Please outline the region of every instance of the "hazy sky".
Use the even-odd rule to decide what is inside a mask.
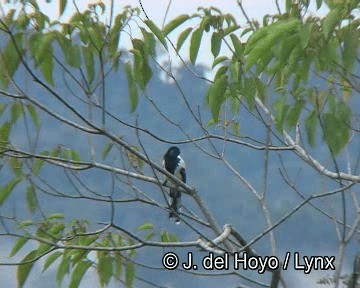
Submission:
[[[142,4],[149,18],[153,21],[160,27],[162,27],[167,8],[166,22],[181,14],[191,14],[196,13],[198,7],[208,7],[213,6],[218,8],[224,13],[231,13],[242,27],[246,26],[246,21],[237,3],[237,0],[174,0],[164,1],[142,0]],[[250,19],[258,19],[261,23],[263,16],[269,14],[273,14],[277,13],[276,0],[241,0],[243,7]],[[52,19],[58,19],[59,15],[59,0],[53,0],[52,3],[48,3],[44,0],[40,0],[38,3],[43,11]],[[198,56],[197,63],[205,64],[211,67],[213,59],[209,48],[203,49],[201,49]],[[124,6],[129,5],[136,7],[140,7],[139,0],[114,0],[115,6],[114,16],[120,12]],[[68,5],[66,10],[59,21],[65,21],[76,11],[72,1],[68,0]],[[78,9],[84,10],[89,3],[96,3],[100,1],[94,1],[84,0],[75,0]],[[177,36],[177,32],[183,31],[185,26],[190,24],[184,24],[183,28],[181,27],[170,34],[171,40],[176,44]],[[188,60],[189,40],[183,46],[181,53],[184,58]],[[209,47],[210,43],[209,41],[211,34],[204,34],[202,42],[202,47]],[[325,9],[316,12],[315,6],[311,5],[308,13],[322,14]],[[5,2],[1,0],[2,11],[7,11],[10,7],[3,4]],[[123,38],[122,46],[128,46],[131,40]],[[280,8],[283,12],[285,0],[278,0]],[[173,67],[177,64],[173,52],[170,50],[170,56],[175,62],[172,63]],[[103,20],[108,20],[110,11],[106,11]],[[109,8],[111,0],[105,0],[104,2]],[[131,31],[136,35],[136,29]],[[222,50],[221,53],[228,53]]]
[[[240,10],[238,7],[236,0],[206,0],[208,1],[200,0],[180,0],[164,1],[143,0],[142,3],[144,8],[147,12],[149,17],[153,19],[157,24],[161,25],[166,9],[171,1],[168,16],[170,19],[174,16],[184,13],[194,13],[198,7],[205,6],[207,7],[212,6],[219,8],[226,13],[234,13],[237,17],[241,15]],[[272,13],[276,11],[275,1],[267,0],[243,0],[242,2],[245,9],[248,13],[250,17],[257,17],[260,15],[264,15],[268,13]],[[41,0],[37,2],[45,9],[55,18],[56,18],[58,11],[56,8],[58,4],[58,0],[53,0],[52,3],[48,3],[44,0]],[[115,0],[116,6],[116,10],[119,11],[126,5],[139,6],[139,1],[135,0]],[[84,9],[88,3],[96,3],[100,1],[78,0],[76,2],[80,10]],[[68,1],[68,8],[66,12],[70,12],[74,8],[72,1]],[[106,0],[101,2],[108,4],[112,1]],[[285,0],[279,0],[280,5]]]

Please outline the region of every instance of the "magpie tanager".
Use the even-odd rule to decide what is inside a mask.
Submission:
[[[166,170],[181,180],[186,184],[186,168],[184,160],[180,157],[180,149],[175,146],[169,148],[165,155],[164,154],[163,165]],[[181,193],[173,183],[173,187],[170,188],[170,198],[169,200],[170,204],[169,220],[175,219],[176,224],[180,223],[179,215],[181,211]],[[166,180],[164,183],[168,182]]]

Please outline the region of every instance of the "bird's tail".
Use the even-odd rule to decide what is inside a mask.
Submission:
[[[178,224],[180,223],[180,219],[179,215],[181,211],[181,192],[175,188],[170,188],[170,207],[169,218],[170,220],[175,219],[176,224]]]

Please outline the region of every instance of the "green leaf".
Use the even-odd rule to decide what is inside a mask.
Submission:
[[[143,40],[135,38],[131,40],[133,41],[132,42],[133,48],[138,52],[133,52],[131,49],[131,52],[135,54],[138,54],[142,57],[140,58],[145,58],[147,54],[146,55],[147,49],[146,51],[146,46]]]
[[[241,27],[239,26],[235,25],[237,26],[231,26],[224,29],[222,34],[224,35],[222,36],[226,36],[231,33],[235,31]]]
[[[151,78],[152,76],[152,72],[147,60],[144,56],[142,51],[144,50],[142,46],[138,48],[142,50],[134,49],[129,50],[133,53],[134,57],[133,72],[133,77],[134,79],[138,84],[141,89],[144,90],[147,84]],[[135,42],[133,39],[133,43],[137,45],[137,44],[141,42]]]
[[[17,184],[21,181],[21,178],[14,178],[11,180],[6,184],[0,188],[0,206],[1,206],[13,190]]]
[[[150,80],[152,76],[152,71],[149,65],[147,60],[146,59],[143,61],[142,72],[144,83],[144,87],[143,85],[142,89],[146,89],[145,88]]]
[[[244,81],[243,94],[246,101],[250,110],[253,110],[255,106],[254,104],[255,102],[255,95],[256,91],[255,86],[255,82],[253,78],[244,77]]]
[[[289,107],[286,103],[286,95],[283,95],[276,100],[273,105],[275,120],[275,126],[279,133],[283,134],[283,126]]]
[[[85,250],[74,250],[73,252],[74,254],[72,256],[72,265],[74,265],[78,263],[78,262],[83,260],[89,253],[89,251]]]
[[[85,246],[89,246],[95,242],[99,237],[98,235],[88,235],[90,236],[82,237],[79,239],[79,244]]]
[[[169,236],[169,242],[177,242],[177,238],[176,235],[170,233]]]
[[[12,157],[11,157],[8,162],[9,166],[14,174],[15,177],[20,178],[22,175],[22,163],[18,158]]]
[[[0,104],[0,118],[7,107],[7,104],[1,103]]]
[[[305,120],[305,129],[307,137],[308,142],[310,146],[314,147],[315,145],[315,136],[317,120],[318,119],[316,110],[313,110]]]
[[[69,39],[64,36],[58,36],[58,43],[59,43],[65,58],[65,62],[69,65],[76,68],[80,68],[81,63],[80,50],[79,46],[77,44],[73,44],[70,39]]]
[[[97,271],[99,279],[100,285],[103,286],[107,286],[109,283],[113,273],[113,263],[112,258],[107,255],[99,255],[104,253],[98,253],[98,259]]]
[[[62,213],[54,213],[50,215],[49,215],[47,219],[51,220],[56,219],[64,219],[64,217]]]
[[[229,77],[229,87],[232,100],[233,99],[237,99],[238,97],[238,93],[239,81],[241,81],[241,74],[239,62],[235,61],[231,61],[229,67],[229,72],[230,70]]]
[[[170,241],[169,240],[168,233],[166,231],[162,231],[160,232],[160,236],[161,242],[165,243]]]
[[[4,146],[8,143],[9,139],[9,136],[11,128],[12,127],[10,122],[5,122],[0,128],[0,147],[3,146]]]
[[[81,48],[86,70],[87,81],[90,83],[92,83],[93,82],[95,73],[94,72],[94,61],[92,49],[86,46],[82,46]]]
[[[228,60],[228,57],[224,56],[219,56],[221,57],[216,58],[213,63],[212,66],[212,68],[217,67],[215,66],[222,62]]]
[[[244,29],[243,30],[241,34],[240,33],[240,37],[241,37],[247,34],[248,33],[253,31],[253,28],[249,27]]]
[[[268,62],[271,60],[269,52],[280,41],[288,36],[297,28],[300,23],[298,19],[292,19],[290,20],[281,20],[275,23],[257,30],[250,38],[247,43],[244,53],[248,54],[245,61],[244,70],[247,71],[260,60],[264,62]]]
[[[169,233],[168,232],[169,242],[177,242],[177,239],[176,235]]]
[[[23,33],[18,33],[13,35],[13,36],[8,42],[0,55],[1,55],[0,60],[0,77],[1,83],[4,88],[7,88],[9,81],[13,76],[18,68],[20,63],[20,60],[23,54],[22,44],[23,40]]]
[[[218,78],[226,74],[229,68],[229,66],[221,66],[217,71],[214,77],[214,82],[216,82]]]
[[[205,15],[202,19],[200,26],[201,29],[207,31],[205,32],[209,32],[211,26],[209,25],[214,24],[215,24],[214,22],[216,21],[214,17],[213,17],[207,13],[205,13],[209,15]]]
[[[135,229],[139,230],[143,230],[154,229],[154,228],[153,224],[149,223],[145,223],[140,225]]]
[[[59,285],[60,286],[65,275],[69,273],[70,269],[71,257],[65,254],[63,254],[63,257],[61,261],[57,267],[57,270],[56,279]]]
[[[176,50],[178,53],[181,48],[183,44],[191,32],[192,30],[192,28],[188,28],[186,29],[182,32],[180,34],[178,38],[176,48]]]
[[[189,15],[183,14],[178,16],[172,20],[167,24],[165,26],[163,29],[163,34],[166,36],[175,29],[183,23],[190,18]]]
[[[137,106],[138,100],[138,96],[136,84],[133,77],[132,73],[131,66],[130,64],[124,64],[128,85],[129,101],[130,107],[130,111],[132,114],[135,110]]]
[[[342,55],[343,65],[347,71],[348,72],[352,72],[352,68],[354,67],[354,63],[356,63],[356,58],[359,45],[359,37],[355,36],[358,32],[357,29],[352,29],[352,28],[349,24],[349,26],[345,28],[344,45],[343,44]]]
[[[23,229],[25,227],[32,226],[34,223],[30,220],[27,220],[23,221],[18,225],[15,227],[18,229]]]
[[[225,98],[225,94],[227,87],[228,83],[226,75],[221,75],[209,89],[211,89],[209,92],[209,102],[212,115],[213,118],[215,122],[217,122],[221,105],[224,102]]]
[[[122,268],[122,258],[120,253],[119,252],[114,255],[114,263],[113,261],[114,267],[114,275],[117,279],[118,278],[121,276]]]
[[[193,32],[191,39],[190,48],[190,60],[193,65],[195,64],[196,60],[199,50],[201,42],[201,40],[203,33],[203,31],[200,27]]]
[[[26,30],[28,27],[28,25],[30,21],[30,17],[26,13],[22,13],[18,16],[17,21],[18,27],[19,27],[24,30]]]
[[[122,51],[118,51],[113,54],[115,55],[112,55],[112,61],[115,73],[116,71],[117,73],[118,69],[120,62],[120,58],[123,54],[123,52]]]
[[[53,60],[53,51],[52,46],[48,46],[47,49],[43,50],[43,52],[41,58],[42,58],[40,66],[40,70],[45,79],[48,83],[53,85],[54,84],[53,79],[53,67],[54,69]]]
[[[257,30],[251,35],[246,43],[246,47],[245,52],[246,54],[254,48],[257,44],[257,42],[266,37],[266,35],[267,35],[271,25],[269,26],[265,26]],[[233,33],[232,35],[234,35]]]
[[[105,38],[104,29],[102,29],[95,24],[92,24],[92,27],[88,27],[83,31],[88,35],[86,36],[90,36],[92,46],[95,47],[95,48],[97,51],[102,49],[105,43],[104,38]]]
[[[232,127],[233,133],[234,135],[240,137],[240,130],[239,123],[235,121],[232,122]]]
[[[131,49],[131,54],[132,52],[134,57],[133,70],[133,76],[136,81],[143,90],[144,88],[144,81],[142,72],[143,62],[143,57],[141,51],[140,51],[136,49]]]
[[[35,262],[36,261],[25,264],[19,265],[17,267],[17,277],[18,287],[23,287],[28,276],[35,263]],[[37,250],[33,250],[24,257],[21,262],[23,263],[29,261],[33,260],[37,255]]]
[[[38,11],[39,9],[39,7],[36,0],[30,0],[28,1],[31,6],[33,6],[34,9]]]
[[[135,273],[135,268],[133,263],[132,262],[128,262],[125,267],[125,284],[126,288],[131,288],[134,279]]]
[[[71,158],[74,162],[75,161],[79,162],[81,159],[79,153],[75,150],[71,150]]]
[[[145,234],[144,237],[144,241],[147,241],[151,239],[155,234],[154,232],[149,232]]]
[[[72,152],[71,150],[67,148],[61,147],[60,149],[60,153],[59,153],[61,157],[62,158],[68,160],[70,160],[72,156]]]
[[[34,165],[33,165],[31,170],[34,175],[37,176],[39,175],[39,172],[44,162],[44,160],[40,159],[36,159],[34,163]]]
[[[14,102],[11,106],[10,110],[11,118],[11,122],[14,123],[22,113],[23,112],[21,104],[17,102]]]
[[[123,244],[122,238],[121,235],[114,233],[111,234],[112,240],[112,241],[114,244],[114,246],[122,246]]]
[[[301,112],[306,103],[303,99],[300,99],[296,101],[296,103],[291,107],[290,107],[286,120],[287,124],[289,128],[294,128],[298,121]]]
[[[38,31],[44,31],[47,23],[50,23],[50,21],[49,17],[40,11],[39,10],[40,9],[35,9],[37,10],[34,14],[33,19],[36,20],[36,23],[32,25],[35,26]],[[35,0],[31,2],[34,2],[35,4]]]
[[[37,252],[37,256],[40,256],[46,254],[46,252],[51,251],[49,250],[53,247],[51,246],[53,245],[45,243],[41,243],[38,247]]]
[[[113,28],[112,26],[109,32],[109,41],[108,46],[109,54],[111,55],[115,55],[116,52],[119,44],[120,34],[121,30],[123,26],[123,21],[124,17],[123,14],[118,14],[115,18]]]
[[[46,259],[44,263],[42,272],[46,271],[49,266],[54,262],[62,255],[63,255],[62,252],[58,251],[51,253]]]
[[[300,37],[300,40],[301,48],[304,49],[308,46],[309,43],[311,38],[311,34],[314,24],[312,23],[307,23],[300,29],[302,30],[298,33]],[[286,44],[286,41],[285,42]]]
[[[17,254],[17,253],[26,243],[29,239],[25,237],[21,237],[19,238],[18,238],[13,247],[9,255],[9,257],[12,257]]]
[[[222,37],[219,32],[215,32],[212,34],[211,41],[211,51],[215,59],[217,57],[220,51],[222,42]]]
[[[113,147],[113,143],[107,143],[104,148],[102,152],[102,158],[103,160],[106,159],[106,158],[108,154],[112,148]]]
[[[67,0],[60,0],[59,7],[59,16],[63,15],[64,12],[67,4]]]
[[[34,213],[36,211],[37,205],[38,204],[36,195],[34,186],[33,185],[29,185],[27,189],[26,194],[27,206],[30,212]]]
[[[52,59],[52,42],[58,38],[58,32],[54,31],[53,31],[42,34],[35,34],[30,38],[29,42],[30,46],[30,50],[33,52],[33,56],[35,61],[35,64],[38,65],[44,61],[47,62],[51,56]]]
[[[59,222],[55,222],[52,226],[47,232],[47,233],[55,238],[61,238],[62,235],[65,228],[65,225],[63,223]]]
[[[144,45],[146,53],[144,54],[148,54],[152,56],[156,56],[156,41],[154,36],[155,35],[147,31],[143,28],[140,28],[143,35],[144,41]]]
[[[241,102],[240,103],[241,95],[239,94],[235,94],[237,95],[233,95],[233,97],[230,97],[231,105],[231,110],[233,115],[237,115],[237,113],[238,113]]]
[[[33,123],[36,126],[34,127],[38,127],[39,125],[39,119],[37,114],[36,109],[32,104],[27,104],[26,107],[27,110]]]
[[[207,128],[215,124],[216,124],[216,123],[213,118],[212,118],[208,120],[205,126]]]
[[[83,277],[87,270],[91,267],[92,263],[91,261],[82,261],[77,264],[72,272],[71,280],[70,281],[69,288],[75,288],[79,287],[80,284]]]
[[[168,49],[167,44],[163,33],[161,31],[152,21],[147,19],[144,22],[154,34],[163,45],[164,46],[167,51]]]
[[[338,6],[337,6],[328,13],[323,20],[323,31],[326,37],[329,37],[330,35],[333,31],[336,25],[341,21],[343,14],[344,10],[344,6],[340,5]]]
[[[265,84],[257,78],[255,78],[255,87],[257,92],[256,95],[264,102],[267,96],[267,85]]]
[[[234,34],[231,34],[230,37],[235,51],[235,55],[240,59],[242,55],[244,50],[243,46],[240,41],[238,37]]]
[[[323,113],[322,118],[323,138],[326,143],[329,147],[330,151],[332,155],[337,155],[348,142],[349,140],[350,134],[349,132],[350,112],[349,108],[342,102],[338,102],[335,107],[331,111],[327,113]]]
[[[39,44],[42,40],[42,34],[38,32],[35,32],[31,34],[28,41],[28,49],[29,47],[30,54],[34,60],[35,64],[36,68],[37,67],[39,63],[38,54],[38,48]]]

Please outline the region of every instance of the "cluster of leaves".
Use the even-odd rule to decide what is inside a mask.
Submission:
[[[10,257],[14,257],[29,241],[36,241],[39,245],[23,257],[20,264],[17,269],[17,278],[19,287],[23,287],[33,267],[38,259],[44,258],[43,268],[43,272],[56,263],[56,280],[60,286],[66,274],[70,276],[69,287],[78,287],[86,272],[90,269],[96,270],[100,286],[104,286],[108,285],[112,278],[124,283],[125,287],[131,287],[135,276],[135,268],[134,263],[130,260],[135,256],[135,251],[131,249],[124,251],[117,251],[115,249],[135,244],[132,239],[127,239],[115,232],[88,232],[89,222],[80,220],[74,220],[65,225],[63,221],[63,215],[58,212],[49,216],[38,223],[27,220],[20,223],[17,228],[23,232],[22,236],[18,238],[10,252]],[[144,232],[143,239],[146,241],[158,237],[160,242],[177,242],[176,236],[165,231],[157,233],[154,227],[151,223],[145,223],[136,228],[137,231]],[[37,230],[33,233],[28,232],[35,229]],[[64,247],[69,247],[69,249],[64,249]]]
[[[24,167],[23,162],[20,158],[14,157],[5,157],[3,153],[11,148],[11,144],[9,139],[12,129],[20,117],[30,117],[35,128],[39,126],[39,119],[35,107],[31,104],[24,104],[19,101],[13,101],[15,102],[4,104],[6,103],[0,103],[0,119],[2,119],[0,130],[0,157],[1,161],[0,170],[4,170],[7,166],[13,177],[0,187],[0,206],[3,204],[18,184],[22,182],[24,174]],[[28,197],[28,206],[31,211],[34,211],[34,197]],[[35,196],[31,189],[29,189],[27,195]]]
[[[211,33],[211,51],[214,57],[213,68],[217,68],[213,81],[205,97],[205,101],[212,113],[212,118],[207,124],[227,123],[219,117],[225,102],[230,102],[233,115],[237,115],[242,97],[249,109],[253,109],[256,97],[266,103],[269,99],[273,104],[273,114],[275,118],[275,126],[281,135],[284,129],[294,129],[299,119],[305,119],[305,127],[309,145],[314,145],[317,127],[321,128],[323,138],[333,156],[339,153],[349,139],[349,123],[351,114],[346,102],[353,92],[347,79],[354,72],[359,44],[359,28],[360,20],[355,18],[353,11],[357,8],[356,1],[351,1],[346,5],[333,3],[327,15],[321,19],[316,17],[302,15],[303,11],[308,8],[310,1],[286,1],[286,13],[264,17],[262,26],[255,21],[238,34],[239,27],[232,15],[225,15],[216,9],[203,9],[204,14],[200,17],[201,21],[196,29],[188,28],[179,34],[177,48],[178,50],[190,35],[190,61],[195,64],[204,32]],[[170,22],[163,30],[167,33],[191,17],[182,15]],[[231,50],[232,58],[220,54],[223,42]],[[318,75],[318,84],[323,87],[313,87],[308,79]],[[273,99],[269,98],[269,87],[277,92]],[[317,9],[321,7],[323,1],[317,1]],[[237,122],[233,122],[236,135]]]
[[[9,11],[4,19],[0,20],[1,37],[7,37],[7,42],[0,54],[0,80],[3,88],[7,88],[9,82],[22,63],[29,73],[36,78],[31,65],[40,70],[44,81],[53,86],[54,61],[61,63],[61,59],[57,59],[54,51],[54,47],[60,47],[66,64],[72,68],[85,70],[84,76],[87,86],[91,92],[91,87],[96,88],[102,72],[96,72],[97,64],[106,67],[106,63],[116,70],[119,66],[120,58],[123,54],[119,47],[120,38],[124,28],[131,19],[139,14],[139,10],[131,7],[125,7],[123,11],[114,18],[110,26],[99,19],[106,12],[104,3],[89,4],[88,9],[74,13],[68,22],[50,21],[49,17],[42,12],[36,1],[26,1],[25,5],[29,5],[32,12],[28,13],[25,8],[18,12],[14,9]],[[135,72],[141,65],[137,63],[134,67],[134,76],[130,76],[129,83],[131,110],[136,109],[137,97],[134,92],[132,78],[138,79],[140,74]],[[60,14],[64,12],[67,1],[61,1]],[[33,62],[25,61],[25,56],[30,58]],[[128,75],[128,65],[125,65],[125,71]],[[142,61],[140,56],[136,61]],[[142,83],[147,82],[143,79]]]
[[[117,248],[133,244],[132,240],[127,240],[118,234],[110,232],[105,234],[87,233],[87,229],[88,223],[85,221],[75,220],[66,225],[62,222],[63,216],[57,213],[49,216],[38,224],[28,220],[21,223],[17,228],[25,231],[24,235],[16,241],[10,253],[10,257],[15,256],[27,242],[32,239],[38,242],[38,246],[26,255],[22,260],[17,270],[17,278],[19,286],[23,287],[34,265],[38,259],[44,257],[43,271],[45,271],[56,262],[57,264],[56,280],[60,286],[66,275],[70,275],[69,287],[78,287],[85,273],[91,268],[97,271],[100,286],[107,285],[113,277],[120,281],[124,281],[126,287],[131,287],[134,277],[135,270],[133,262],[131,260],[135,253],[132,249],[126,252],[101,250],[101,248],[105,248],[112,247]],[[30,230],[36,226],[36,231],[33,235],[26,231]],[[59,246],[71,246],[73,249],[60,249]]]

